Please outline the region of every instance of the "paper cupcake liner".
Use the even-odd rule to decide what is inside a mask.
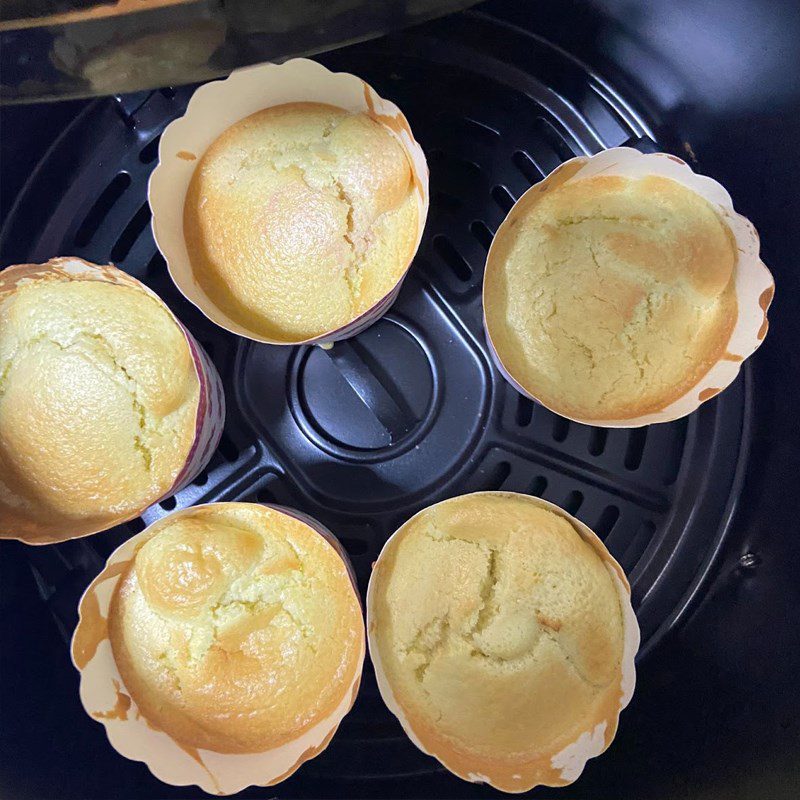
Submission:
[[[164,258],[173,281],[184,296],[217,325],[233,333],[255,341],[273,344],[327,344],[356,335],[385,314],[396,298],[420,243],[429,206],[428,167],[422,148],[416,141],[404,115],[395,104],[382,98],[363,80],[349,73],[335,73],[309,59],[294,59],[281,64],[267,63],[234,71],[227,79],[204,84],[194,93],[183,116],[172,122],[163,132],[159,146],[159,161],[150,178],[148,192],[155,241]],[[312,338],[289,342],[270,339],[236,322],[217,306],[201,287],[194,276],[184,234],[183,217],[186,194],[199,159],[223,132],[242,119],[266,108],[292,102],[317,102],[336,106],[353,113],[364,113],[380,123],[398,140],[409,158],[418,208],[418,230],[415,244],[404,271],[390,292],[357,318],[343,326]]]
[[[193,481],[209,462],[219,443],[224,426],[226,409],[224,392],[221,379],[217,370],[207,353],[188,330],[179,322],[190,348],[200,384],[200,397],[195,429],[195,438],[183,468],[176,478],[171,488],[159,501],[176,493]]]
[[[351,685],[334,711],[296,739],[280,747],[259,753],[227,754],[185,745],[159,729],[145,718],[127,690],[115,662],[107,628],[108,609],[117,583],[132,561],[138,548],[165,522],[204,507],[223,504],[203,504],[172,513],[125,542],[111,554],[104,568],[86,590],[79,604],[79,621],[72,639],[72,662],[80,674],[80,699],[87,714],[104,726],[109,742],[125,758],[143,762],[155,777],[167,784],[178,786],[196,785],[210,794],[223,795],[233,794],[249,786],[270,786],[285,780],[305,762],[320,754],[328,745],[342,720],[353,706],[359,689],[365,650],[363,640],[356,674]],[[360,600],[353,568],[346,551],[331,532],[314,519],[300,512],[277,505],[260,503],[260,505],[291,516],[306,524],[328,541],[344,561],[356,595]]]
[[[97,528],[58,540],[65,541],[94,534],[139,517],[148,507],[169,497],[191,482],[208,463],[220,440],[225,420],[225,400],[221,379],[215,367],[202,347],[158,295],[135,278],[112,265],[98,265],[73,257],[59,257],[42,264],[28,264],[9,267],[0,273],[0,298],[12,292],[16,286],[48,276],[62,276],[74,280],[86,280],[103,281],[144,291],[166,309],[184,334],[192,355],[200,387],[194,439],[184,464],[170,488],[158,499],[132,512],[123,515]],[[52,544],[57,541],[35,541],[21,535],[10,537],[32,545]]]
[[[520,384],[503,363],[494,345],[486,322],[484,301],[484,328],[489,352],[499,372],[521,394],[560,415],[579,423],[608,428],[629,428],[676,420],[694,412],[701,404],[715,396],[732,383],[740,371],[742,364],[763,342],[768,328],[767,311],[774,295],[775,285],[773,277],[759,255],[760,244],[758,235],[752,223],[734,210],[730,195],[718,182],[706,176],[698,175],[680,158],[667,153],[644,154],[632,148],[619,147],[607,150],[590,157],[581,156],[567,161],[524,193],[515,204],[498,230],[487,256],[487,266],[492,258],[492,251],[504,227],[515,218],[515,213],[529,194],[540,192],[549,183],[568,183],[600,175],[640,178],[655,175],[671,179],[702,196],[714,207],[730,230],[735,240],[738,254],[734,275],[737,310],[737,318],[723,354],[694,385],[681,396],[658,411],[623,419],[594,419],[572,416],[545,402]]]
[[[619,714],[630,703],[635,687],[635,658],[640,642],[639,626],[631,604],[629,583],[623,569],[611,555],[601,540],[591,529],[557,505],[533,496],[501,491],[475,492],[467,496],[493,496],[520,497],[567,520],[584,540],[591,545],[603,561],[618,592],[623,620],[623,648],[619,689],[619,704],[617,713],[591,728],[581,731],[572,743],[550,757],[549,761],[533,780],[531,775],[515,774],[510,778],[519,783],[518,787],[499,786],[489,777],[476,772],[464,771],[448,763],[447,757],[424,747],[394,694],[381,660],[371,619],[374,605],[374,582],[370,580],[366,594],[368,646],[380,693],[389,710],[397,717],[407,735],[419,749],[435,758],[446,768],[462,779],[476,783],[487,783],[500,790],[513,793],[528,791],[538,785],[563,786],[576,780],[582,772],[588,760],[601,754],[608,748],[615,736]],[[379,563],[391,541],[407,527],[416,517],[425,512],[427,508],[414,515],[387,540],[373,567]]]

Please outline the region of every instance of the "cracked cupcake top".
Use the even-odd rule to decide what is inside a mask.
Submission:
[[[23,536],[30,541],[55,541],[90,532],[136,514],[167,492],[182,469],[194,439],[200,387],[189,345],[179,325],[161,302],[142,289],[96,280],[72,278],[55,269],[36,279],[4,284],[0,274],[0,536]]]
[[[724,353],[737,316],[734,276],[737,253],[731,231],[707,200],[673,180],[655,176],[636,179],[603,175],[568,182],[552,180],[531,191],[514,207],[495,238],[485,272],[484,305],[487,329],[502,363],[518,383],[552,409],[585,420],[626,419],[662,409],[688,391]]]
[[[519,792],[551,776],[550,758],[605,720],[604,734],[611,740],[619,711],[623,645],[623,618],[619,591],[601,554],[602,544],[586,542],[568,520],[522,495],[488,492],[453,498],[415,515],[388,543],[376,565],[370,584],[368,614],[371,651],[379,677],[382,673],[408,726],[424,748],[461,776],[480,775],[497,787]],[[567,783],[556,776],[550,785]]]
[[[194,274],[209,298],[232,319],[267,338],[283,342],[300,341],[328,333],[353,321],[389,293],[403,274],[413,252],[419,222],[410,162],[402,146],[385,127],[365,114],[353,114],[334,106],[312,103],[293,103],[269,108],[245,118],[224,132],[209,148],[198,163],[187,194],[184,209],[184,232]]]
[[[182,744],[227,753],[262,752],[288,743],[330,715],[352,688],[360,672],[364,635],[360,604],[346,566],[332,545],[307,524],[276,510],[245,503],[222,503],[190,509],[167,517],[140,548],[116,588],[109,612],[109,632],[115,660],[127,689],[149,723],[165,731]]]

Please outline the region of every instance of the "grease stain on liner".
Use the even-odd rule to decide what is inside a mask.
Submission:
[[[92,713],[93,717],[98,720],[109,719],[127,720],[132,701],[130,696],[123,692],[119,681],[113,679],[113,683],[116,693],[117,699],[115,704],[109,711],[97,711]]]
[[[763,312],[763,321],[757,335],[759,340],[763,340],[765,337],[768,330],[769,324],[767,316],[767,312],[774,297],[775,290],[774,283],[772,286],[765,289],[759,297],[759,305]]]
[[[698,395],[698,399],[703,402],[712,398],[718,394],[723,390],[718,387],[709,387],[702,390]]]

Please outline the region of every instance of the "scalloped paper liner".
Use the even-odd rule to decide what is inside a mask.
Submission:
[[[112,265],[97,265],[75,257],[59,257],[42,264],[28,264],[11,266],[0,272],[0,298],[12,292],[17,286],[39,279],[58,276],[74,280],[87,280],[102,281],[142,290],[157,301],[169,314],[183,332],[191,352],[200,387],[195,426],[195,436],[184,465],[167,491],[154,501],[130,513],[122,515],[99,527],[76,535],[43,541],[27,539],[24,535],[0,538],[16,539],[30,545],[45,545],[92,535],[139,517],[147,508],[171,496],[190,483],[208,463],[220,440],[225,420],[225,399],[221,379],[214,365],[202,347],[158,295],[138,280]]]
[[[736,242],[738,253],[734,279],[737,304],[737,319],[723,355],[686,393],[660,410],[639,416],[620,419],[596,419],[576,417],[544,402],[520,383],[504,365],[494,345],[486,322],[484,297],[484,326],[489,352],[500,373],[518,392],[558,414],[579,423],[608,428],[629,428],[670,421],[686,416],[731,384],[738,374],[744,360],[754,353],[765,337],[768,329],[767,311],[774,295],[775,283],[770,271],[760,259],[758,234],[749,220],[735,211],[729,194],[719,183],[708,177],[696,174],[681,158],[666,153],[644,154],[632,148],[619,147],[607,150],[590,157],[583,156],[570,159],[524,193],[515,204],[497,231],[487,257],[485,268],[489,269],[495,245],[504,231],[523,210],[525,198],[553,184],[569,183],[601,174],[637,178],[656,175],[671,179],[695,192],[710,202],[728,226]]]
[[[148,192],[155,241],[166,262],[173,281],[184,296],[212,321],[228,331],[252,340],[272,344],[327,344],[359,334],[386,313],[396,298],[420,243],[429,206],[429,173],[425,156],[402,112],[395,104],[382,98],[363,80],[349,73],[335,73],[309,59],[294,59],[281,64],[267,63],[234,71],[227,79],[204,84],[194,93],[184,115],[167,126],[159,143],[159,162],[150,178]],[[205,292],[194,277],[184,235],[183,217],[186,194],[198,160],[224,131],[242,119],[263,109],[291,102],[317,102],[337,106],[353,113],[364,113],[382,124],[400,143],[409,158],[418,208],[418,229],[415,245],[405,269],[392,290],[368,310],[344,326],[309,339],[289,342],[270,339],[238,323],[221,310]]]
[[[73,664],[80,673],[80,699],[88,715],[104,726],[110,744],[125,758],[143,762],[155,777],[167,784],[178,786],[196,785],[210,794],[223,795],[233,794],[249,786],[270,786],[285,780],[305,762],[321,753],[329,744],[341,721],[353,706],[359,689],[366,646],[363,638],[358,667],[353,682],[333,712],[292,742],[262,753],[225,754],[183,745],[152,724],[143,716],[127,691],[114,659],[107,627],[108,608],[115,588],[122,574],[132,561],[138,548],[166,521],[192,513],[196,508],[227,505],[221,502],[190,507],[166,516],[125,542],[111,554],[104,568],[86,590],[79,604],[79,621],[73,636],[71,651]],[[307,525],[328,541],[345,563],[356,597],[360,600],[353,568],[344,548],[330,531],[308,515],[279,505],[258,504],[295,518]]]
[[[535,505],[557,514],[569,522],[582,538],[591,545],[604,562],[618,592],[623,619],[623,652],[621,661],[620,690],[618,711],[613,717],[581,732],[572,743],[550,757],[543,756],[544,761],[540,773],[534,779],[519,772],[510,774],[502,786],[487,776],[475,772],[460,770],[448,761],[446,755],[428,750],[420,740],[396,698],[384,670],[371,622],[374,592],[374,583],[371,579],[367,591],[367,633],[370,655],[381,695],[388,708],[398,719],[407,735],[420,750],[436,758],[446,768],[464,780],[477,783],[486,783],[502,791],[513,793],[528,791],[538,785],[563,786],[575,781],[580,775],[588,760],[599,755],[609,747],[615,735],[619,714],[630,702],[635,688],[635,657],[640,641],[640,630],[630,601],[630,587],[625,573],[596,534],[584,524],[558,506],[536,497],[512,492],[487,491],[451,498],[434,505],[440,505],[465,497],[496,496],[521,497]],[[377,565],[393,538],[399,534],[418,516],[434,506],[430,506],[413,516],[388,539],[373,567]]]

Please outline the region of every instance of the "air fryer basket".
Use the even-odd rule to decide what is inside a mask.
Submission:
[[[750,377],[749,366],[728,390],[683,421],[633,430],[592,428],[567,421],[519,396],[491,366],[482,331],[480,292],[483,264],[494,231],[521,192],[567,158],[621,144],[654,150],[652,126],[613,87],[548,42],[480,13],[468,13],[404,34],[321,56],[329,68],[357,73],[404,110],[431,166],[431,210],[422,246],[398,300],[389,314],[366,332],[327,351],[312,347],[270,347],[237,338],[214,326],[176,292],[152,240],[146,188],[163,128],[184,110],[192,89],[186,88],[92,101],[57,139],[28,180],[6,220],[0,241],[3,263],[37,262],[61,253],[116,264],[157,290],[206,348],[224,377],[229,409],[222,444],[207,470],[191,485],[129,525],[86,539],[47,548],[20,548],[66,640],[75,625],[78,595],[118,543],[173,509],[216,500],[263,500],[303,509],[334,531],[349,551],[364,592],[371,564],[388,535],[421,507],[469,491],[501,489],[532,493],[561,505],[597,531],[629,575],[646,658],[687,609],[719,552],[738,494],[749,441]],[[327,752],[273,792],[279,797],[396,795],[487,796],[490,791],[458,782],[411,745],[380,700],[368,665],[359,700]],[[137,796],[191,796],[197,789],[170,790],[107,749],[98,756],[97,797],[108,795],[116,775],[134,776]]]

